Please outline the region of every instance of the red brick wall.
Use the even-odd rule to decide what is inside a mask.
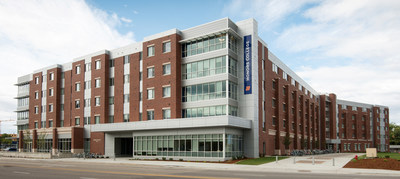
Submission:
[[[59,127],[60,113],[60,96],[61,76],[61,69],[59,68],[52,68],[54,69],[47,70],[47,96],[46,101],[47,107],[46,105],[47,110],[46,117],[46,123],[47,127],[51,127],[49,125],[49,121],[52,120],[53,122],[53,127]],[[49,105],[53,103],[53,112],[49,112]],[[53,96],[49,96],[49,91],[52,87],[53,91]],[[50,80],[50,74],[53,73],[54,75],[54,80]]]
[[[109,112],[109,55],[107,54],[103,54],[93,57],[92,56],[91,63],[92,68],[91,71],[91,123],[94,124],[95,122],[95,117],[96,115],[100,115],[100,123],[106,123],[108,122]],[[95,81],[96,77],[101,79],[101,83],[100,88],[95,88]],[[96,70],[95,67],[95,61],[97,61],[98,60],[102,61],[101,62],[101,68]],[[96,96],[100,97],[100,106],[95,106],[95,97],[98,97]]]
[[[78,117],[80,118],[80,122],[79,126],[83,126],[84,106],[84,84],[85,80],[84,77],[85,63],[84,59],[79,61],[75,62],[72,63],[71,85],[72,89],[71,96],[71,102],[70,100],[71,106],[71,113],[70,117],[69,126],[75,126],[75,118]],[[75,108],[75,103],[76,99],[80,101],[80,108]],[[80,91],[76,91],[75,89],[75,85],[76,83],[80,83]],[[76,66],[80,66],[80,74],[76,74]],[[64,126],[68,126],[65,123]],[[69,119],[64,119],[67,120]]]
[[[34,127],[34,122],[38,122],[39,129],[41,126],[41,116],[42,98],[41,94],[42,88],[42,72],[40,72],[38,73],[33,74],[33,79],[30,83],[29,102],[29,129],[33,129]],[[37,106],[39,110],[38,114],[35,114],[35,110],[33,109]],[[39,77],[39,83],[37,84],[35,84],[35,78],[38,77]],[[35,92],[38,92],[39,96],[38,94],[39,98],[37,99],[35,99]]]
[[[84,147],[84,128],[82,127],[72,127],[71,132],[71,149],[83,149]]]
[[[124,89],[124,83],[123,79],[124,73],[124,66],[123,62],[124,56],[117,58],[114,59],[114,122],[123,122],[123,115],[124,103],[123,99]]]
[[[72,75],[73,71],[71,70],[64,72],[64,81],[65,79],[64,88],[64,127],[71,126],[71,112],[73,105],[71,104],[72,102],[71,98],[73,89],[71,89],[75,86],[72,86]],[[72,125],[74,125],[73,122]]]
[[[130,103],[129,107],[130,117],[130,121],[139,121],[139,106],[140,100],[139,102],[140,82],[140,53],[130,54]]]
[[[143,120],[147,120],[147,109],[154,109],[154,119],[158,120],[162,119],[162,108],[171,108],[171,118],[181,118],[181,51],[179,41],[182,38],[177,34],[173,34],[163,37],[149,41],[143,43]],[[169,85],[171,86],[171,97],[167,98],[162,98],[162,86]],[[171,52],[167,53],[162,53],[162,43],[169,40],[171,41]],[[164,63],[171,63],[171,75],[162,75],[162,68]],[[147,100],[147,88],[155,87],[155,99]],[[147,78],[147,67],[151,66],[155,66],[155,78]],[[155,50],[155,55],[148,58],[147,47],[154,44]]]
[[[95,153],[99,154],[104,155],[105,145],[104,139],[105,141],[104,133],[100,132],[92,132],[91,134],[90,147],[90,151],[91,153]]]

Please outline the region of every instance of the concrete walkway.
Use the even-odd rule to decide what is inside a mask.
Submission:
[[[232,164],[197,162],[162,161],[140,160],[130,160],[131,158],[104,159],[81,159],[75,158],[53,159],[47,159],[54,161],[84,162],[91,163],[107,163],[139,165],[154,165],[170,167],[185,167],[201,169],[214,170],[250,171],[265,172],[270,172],[313,173],[340,174],[350,174],[373,175],[400,176],[400,171],[373,169],[359,169],[341,168],[356,155],[364,155],[362,154],[347,154],[334,154],[318,155],[314,156],[315,161],[312,165],[312,156],[294,157],[278,161],[260,165],[246,165]],[[41,159],[25,159],[28,160],[43,160]],[[335,160],[335,164],[333,167],[333,160]]]

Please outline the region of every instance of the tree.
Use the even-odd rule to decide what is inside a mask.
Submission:
[[[7,137],[11,137],[11,135],[7,134],[2,134],[0,137],[0,146],[5,145],[9,145],[13,142],[12,141],[11,139],[6,139]]]
[[[290,145],[292,141],[291,141],[289,132],[287,132],[285,138],[284,137],[283,143],[285,147],[285,149],[289,149],[289,145]]]
[[[48,150],[46,147],[46,140],[45,142],[47,135],[46,133],[39,133],[37,141],[37,145],[38,149],[41,149],[41,151],[44,150]]]
[[[390,145],[400,145],[400,126],[394,123],[390,123],[389,126],[389,131],[390,141]]]

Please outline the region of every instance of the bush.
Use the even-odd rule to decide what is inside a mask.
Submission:
[[[170,161],[174,160],[172,159],[174,158],[169,158]]]
[[[160,160],[157,158],[155,158],[155,160]]]
[[[162,160],[166,160],[166,157],[162,157]]]
[[[388,155],[386,155],[385,158],[390,158],[390,156]]]
[[[183,159],[179,159],[179,161],[183,161]]]

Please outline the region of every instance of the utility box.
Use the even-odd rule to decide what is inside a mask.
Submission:
[[[375,148],[367,148],[366,151],[366,157],[369,158],[376,158],[377,156],[377,149]]]

